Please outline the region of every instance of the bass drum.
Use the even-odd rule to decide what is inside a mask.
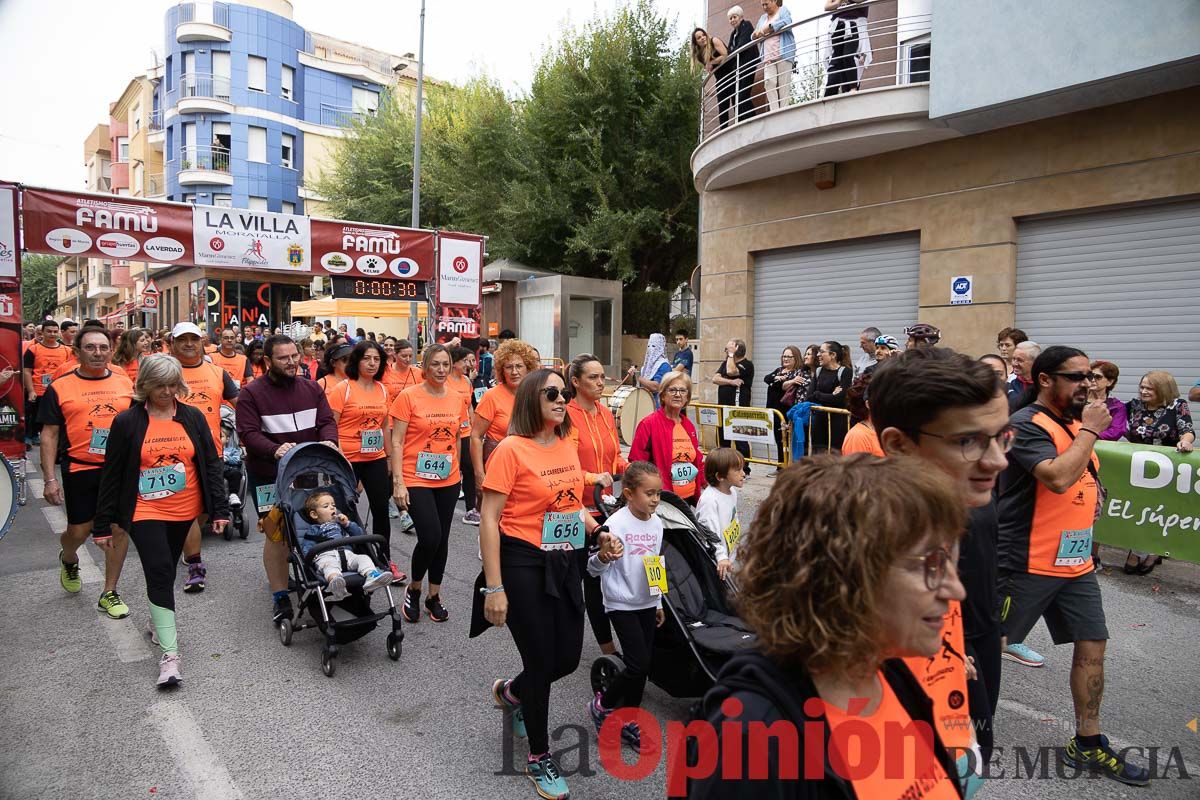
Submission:
[[[621,442],[627,446],[631,445],[639,422],[655,411],[655,406],[653,394],[644,388],[626,385],[618,387],[606,400],[609,408],[615,419]]]

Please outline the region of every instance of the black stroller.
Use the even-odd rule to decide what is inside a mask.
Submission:
[[[248,491],[248,476],[244,465],[245,454],[238,441],[236,430],[234,409],[224,404],[221,408],[221,430],[228,438],[228,444],[225,452],[221,454],[224,475],[229,493],[238,497],[238,502],[234,504],[231,497],[230,508],[232,517],[231,524],[225,528],[224,536],[227,541],[231,541],[235,533],[242,539],[246,539],[250,532],[246,521],[244,504]],[[230,454],[230,458],[225,457]]]
[[[733,611],[728,587],[717,575],[714,543],[717,537],[702,526],[690,505],[673,493],[663,490],[657,513],[664,526],[663,550],[668,588],[663,604],[665,620],[655,637],[649,681],[674,697],[699,697],[711,688],[721,667],[735,652],[755,646],[756,637]],[[619,655],[604,655],[594,661],[591,668],[592,691],[605,692],[625,665]],[[605,498],[597,486],[594,504],[605,518],[616,509],[611,497]],[[618,483],[611,491],[617,497],[620,493]]]
[[[286,619],[279,623],[279,636],[283,646],[290,646],[294,631],[316,627],[326,636],[322,653],[322,672],[332,678],[339,646],[357,640],[372,631],[379,622],[390,616],[392,629],[387,638],[387,654],[394,662],[401,657],[403,636],[401,620],[389,585],[374,593],[386,597],[387,611],[373,613],[370,596],[364,591],[364,578],[354,571],[343,574],[349,595],[337,602],[327,595],[324,578],[314,567],[314,559],[323,552],[344,547],[371,557],[382,570],[387,568],[389,557],[384,551],[386,540],[378,535],[351,536],[317,544],[304,556],[298,543],[309,523],[302,513],[306,499],[317,490],[331,492],[340,512],[357,523],[357,482],[350,464],[339,451],[323,443],[305,443],[290,449],[280,460],[277,481],[277,509],[283,516],[282,523],[289,549],[290,576],[289,591],[297,595],[295,621]]]

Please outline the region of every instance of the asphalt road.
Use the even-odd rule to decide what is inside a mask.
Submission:
[[[298,632],[290,649],[282,647],[270,622],[270,604],[261,565],[261,533],[245,541],[205,540],[208,591],[177,597],[184,686],[171,694],[155,690],[157,650],[145,634],[148,618],[141,567],[132,551],[119,587],[133,611],[127,620],[111,621],[94,610],[101,583],[102,555],[90,543],[82,555],[84,591],[70,596],[59,587],[55,557],[63,516],[40,500],[41,482],[33,481],[30,502],[0,546],[0,606],[7,609],[0,660],[0,798],[360,798],[387,794],[423,798],[530,798],[532,786],[515,771],[527,752],[519,740],[506,751],[503,716],[490,705],[490,681],[520,668],[515,648],[504,630],[467,639],[471,585],[478,571],[475,529],[455,522],[444,594],[451,621],[406,625],[402,660],[387,660],[384,628],[342,648],[333,679],[320,672],[320,635],[314,630]],[[1037,748],[1065,745],[1071,711],[1067,685],[1070,649],[1052,647],[1041,624],[1027,642],[1047,656],[1048,666],[1034,670],[1006,662],[996,743],[1004,748],[983,798],[1040,798],[1200,798],[1200,736],[1186,728],[1200,713],[1200,567],[1169,562],[1148,579],[1108,573],[1102,580],[1110,632],[1104,727],[1117,745],[1158,746],[1158,772],[1170,763],[1169,775],[1146,789],[1133,789],[1103,780],[1057,778],[1052,760],[1046,778],[1030,778],[1026,760],[1039,772]],[[574,798],[663,798],[665,768],[638,782],[619,781],[602,769],[586,707],[589,694],[587,666],[599,653],[588,632],[580,670],[554,687],[550,725]],[[691,703],[649,688],[645,705],[659,720],[680,719]],[[394,533],[395,560],[406,567],[415,539]],[[765,494],[771,478],[756,472],[745,495],[750,501]]]

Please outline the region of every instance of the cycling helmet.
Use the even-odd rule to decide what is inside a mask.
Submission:
[[[890,350],[895,351],[900,349],[899,345],[895,337],[888,335],[881,335],[874,340],[874,345],[878,347],[880,346],[888,348]]]
[[[921,323],[917,323],[903,330],[904,335],[913,339],[931,344],[937,344],[940,340],[940,330],[930,325]]]

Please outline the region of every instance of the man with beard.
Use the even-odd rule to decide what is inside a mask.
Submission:
[[[1055,645],[1074,643],[1070,680],[1077,732],[1059,752],[1066,766],[1095,772],[1128,785],[1147,785],[1148,771],[1124,760],[1101,732],[1100,711],[1104,687],[1104,657],[1108,636],[1102,599],[1091,556],[1093,523],[1098,511],[1099,462],[1093,448],[1112,418],[1103,401],[1086,401],[1091,368],[1086,354],[1072,347],[1055,346],[1046,349],[1032,362],[1031,379],[1038,392],[1033,402],[1012,414],[1011,423],[1016,433],[1008,465],[999,482],[999,535],[998,544],[1002,625],[1009,640],[1021,642],[1040,617],[1044,619]]]
[[[236,410],[236,432],[247,453],[246,463],[250,497],[262,519],[275,503],[275,484],[279,459],[297,444],[322,441],[336,448],[338,437],[336,421],[321,386],[299,374],[301,356],[296,342],[284,335],[273,335],[264,342],[264,358],[268,371],[263,377],[250,383],[243,389]],[[288,552],[283,529],[265,531],[263,561],[273,599],[273,625],[294,617],[294,612],[288,593]]]

